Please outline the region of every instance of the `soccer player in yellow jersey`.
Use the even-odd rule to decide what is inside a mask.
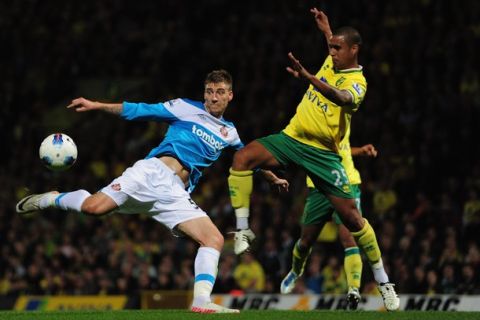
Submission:
[[[381,265],[381,255],[374,231],[366,219],[362,218],[356,206],[348,178],[338,153],[340,144],[348,130],[352,114],[357,110],[365,95],[367,84],[358,61],[358,54],[361,43],[360,33],[351,27],[343,27],[332,33],[327,16],[314,7],[311,11],[319,28],[326,37],[329,49],[329,55],[316,75],[310,74],[290,52],[288,55],[293,65],[286,70],[297,78],[307,80],[310,84],[293,117],[288,125],[282,132],[258,139],[250,143],[244,148],[236,152],[230,171],[229,186],[232,205],[235,209],[238,230],[235,234],[235,251],[238,255],[248,249],[249,243],[255,236],[248,226],[250,200],[253,184],[252,177],[253,169],[260,168],[270,169],[295,165],[304,168],[318,190],[333,207],[366,255],[371,266]],[[386,310],[398,310],[399,300],[392,285],[385,273],[378,286],[383,298]],[[308,256],[309,248],[297,242],[296,252],[300,258]]]

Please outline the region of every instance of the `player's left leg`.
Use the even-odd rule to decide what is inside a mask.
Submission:
[[[359,249],[353,237],[346,227],[342,224],[338,224],[340,241],[345,250],[344,261],[344,267],[347,280],[348,289],[347,298],[349,310],[356,310],[361,298],[359,289],[360,289],[362,269],[362,261]]]
[[[239,309],[230,309],[213,303],[210,296],[216,279],[220,254],[223,247],[224,239],[222,235],[212,222],[209,217],[206,216],[185,221],[176,226],[182,232],[200,244],[194,264],[195,277],[193,299],[191,310],[198,313],[238,313]]]
[[[54,205],[55,199],[58,197],[59,193],[58,191],[52,191],[39,194],[31,194],[23,198],[17,202],[16,207],[16,212],[21,214],[25,214],[30,213],[35,211],[39,211],[50,207]]]
[[[81,189],[75,191],[60,193],[56,191],[47,192],[42,194],[33,194],[26,197],[19,201],[16,206],[16,211],[21,214],[31,213],[30,212],[43,210],[49,208],[55,208],[67,211],[70,210],[93,215],[103,215],[117,208],[118,206],[111,197],[101,192],[92,195],[86,190]]]
[[[361,298],[360,289],[362,270],[363,265],[359,249],[352,235],[344,225],[338,214],[334,213],[334,220],[338,227],[339,235],[339,239],[344,249],[344,269],[346,274],[348,289],[347,295],[348,307],[351,310],[356,310]],[[351,185],[351,192],[354,197],[356,205],[360,214],[362,214],[361,203],[361,191],[358,184]]]
[[[353,199],[342,198],[337,196],[329,195],[329,198],[345,225],[350,231],[356,242],[365,254],[374,274],[375,280],[377,281],[379,290],[382,295],[385,307],[389,311],[398,310],[400,302],[394,288],[394,284],[389,282],[389,278],[384,269],[379,246],[373,229],[367,220],[361,217]],[[358,219],[363,219],[363,226],[358,230]]]
[[[317,152],[317,156],[309,157],[304,165],[316,187],[324,192],[347,229],[351,232],[357,244],[364,252],[372,268],[382,264],[381,254],[376,237],[375,232],[366,219],[362,218],[361,214],[357,208],[352,189],[347,176],[338,156],[332,153],[321,152]],[[399,309],[399,300],[394,290],[393,284],[388,282],[388,277],[377,280],[379,284],[379,289],[382,295],[386,309],[390,311]]]
[[[42,194],[29,196],[23,199],[18,203],[16,208],[18,213],[25,213],[38,210],[42,210],[50,207],[65,210],[71,210],[97,216],[106,214],[116,209],[124,204],[128,199],[130,195],[136,192],[140,189],[147,190],[150,185],[146,181],[150,176],[145,174],[146,170],[155,170],[159,168],[158,159],[151,159],[147,160],[139,160],[131,167],[124,171],[122,175],[112,181],[112,183],[102,189],[101,192],[92,195],[87,191],[82,189],[70,192],[66,192],[58,194],[58,192],[49,192]],[[158,171],[163,174],[161,170]]]

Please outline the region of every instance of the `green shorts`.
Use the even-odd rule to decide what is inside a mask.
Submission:
[[[292,164],[297,165],[304,168],[318,190],[323,193],[328,195],[332,195],[343,198],[354,198],[351,192],[348,178],[341,162],[341,158],[337,153],[316,148],[302,143],[281,132],[281,133],[271,135],[256,140],[260,143],[269,151],[270,151],[277,161],[285,167],[287,167]]]
[[[305,205],[303,213],[301,217],[300,222],[305,225],[313,225],[324,224],[330,220],[333,214],[334,219],[336,224],[339,225],[343,223],[328,199],[325,195],[314,188],[308,188],[308,194]],[[360,185],[351,185],[351,189],[358,209],[361,215],[361,199],[360,201],[361,194]]]

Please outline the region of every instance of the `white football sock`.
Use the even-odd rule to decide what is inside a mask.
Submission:
[[[382,260],[381,258],[378,262],[372,265],[371,266],[372,271],[375,279],[378,284],[389,282],[389,280],[388,276],[385,271]]]
[[[209,247],[200,247],[196,256],[194,265],[195,273],[195,277],[193,297],[193,301],[192,306],[197,307],[201,307],[205,304],[211,301],[210,297],[215,281],[217,273],[220,254],[219,250]]]
[[[236,225],[238,230],[244,230],[249,228],[248,219],[248,218],[241,217],[237,217]]]
[[[238,230],[242,230],[250,228],[249,227],[248,219],[249,215],[249,208],[237,208],[236,210],[235,208],[236,221],[236,225]]]
[[[76,191],[58,194],[55,200],[55,207],[64,210],[73,210],[81,213],[81,207],[86,198],[92,195],[88,191],[84,190],[78,190]]]

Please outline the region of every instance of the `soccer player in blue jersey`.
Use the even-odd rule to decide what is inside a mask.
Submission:
[[[220,155],[225,148],[230,147],[238,150],[243,147],[235,126],[222,117],[233,96],[231,75],[226,70],[216,70],[206,76],[204,91],[204,103],[187,99],[177,99],[154,104],[124,102],[120,103],[105,103],[93,101],[82,98],[74,99],[68,107],[80,112],[100,110],[115,114],[127,120],[146,120],[166,122],[170,125],[166,135],[162,142],[149,153],[146,158],[138,161],[105,187],[93,195],[82,189],[70,192],[59,193],[55,191],[39,194],[29,195],[17,203],[16,211],[21,214],[53,207],[64,210],[71,210],[97,216],[112,212],[127,213],[146,213],[172,230],[178,231],[198,242],[200,246],[194,264],[195,273],[194,296],[191,310],[200,313],[234,313],[240,310],[226,308],[211,302],[210,296],[216,277],[219,258],[224,242],[223,236],[204,211],[193,202],[190,195],[202,174],[203,169],[211,165]],[[285,180],[279,179],[275,182],[285,185]],[[275,179],[275,175],[271,174],[265,177]]]

